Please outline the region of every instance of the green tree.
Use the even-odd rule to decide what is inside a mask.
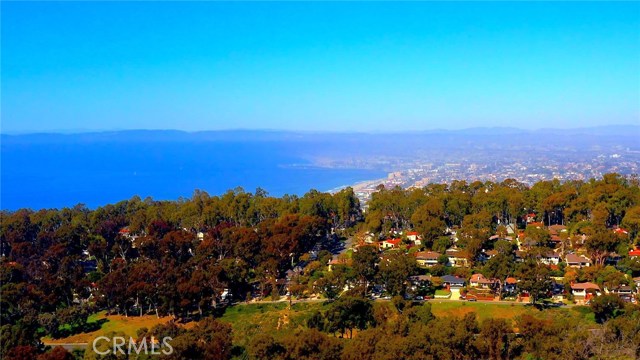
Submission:
[[[379,275],[388,292],[392,295],[404,295],[407,287],[407,278],[417,273],[417,264],[414,256],[408,256],[401,252],[397,251],[384,257],[379,264]]]
[[[481,347],[486,355],[488,359],[495,360],[510,359],[513,357],[512,346],[513,331],[511,327],[505,319],[492,319],[490,318],[483,321],[480,327],[480,331],[479,338],[481,343]]]
[[[366,298],[368,283],[374,279],[377,269],[376,265],[380,260],[377,249],[373,246],[360,246],[353,254],[352,258],[354,271],[356,276],[360,281],[364,287],[363,294]]]
[[[597,266],[604,263],[605,258],[612,252],[616,250],[620,243],[620,239],[612,232],[605,229],[600,229],[585,240],[585,246],[591,258]]]
[[[628,230],[629,232],[630,239],[636,239],[640,233],[640,205],[628,209],[622,221],[622,227]]]
[[[528,259],[520,265],[516,272],[516,276],[519,278],[518,287],[522,290],[526,291],[530,294],[531,301],[534,305],[540,298],[545,298],[553,286],[550,277],[550,272],[548,267],[538,263],[533,259]]]
[[[349,331],[349,337],[352,337],[352,333],[353,329],[358,329],[362,330],[373,323],[373,315],[371,302],[365,299],[347,296],[343,296],[331,304],[325,315],[327,320],[328,330],[332,332],[340,332],[341,336],[344,336],[345,332]]]
[[[620,315],[624,312],[624,306],[625,304],[619,296],[611,294],[607,294],[605,295],[597,296],[590,301],[590,305],[595,315],[596,321],[600,323],[604,323],[609,319],[614,318]]]

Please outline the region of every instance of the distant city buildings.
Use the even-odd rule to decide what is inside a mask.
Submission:
[[[415,159],[397,158],[345,160],[340,163],[333,163],[332,167],[345,167],[357,165],[368,168],[390,169],[387,177],[382,179],[374,179],[353,185],[354,191],[364,205],[381,184],[390,189],[396,186],[404,188],[423,187],[431,183],[450,183],[455,180],[500,182],[510,178],[529,185],[539,181],[557,179],[561,181],[576,180],[586,181],[591,178],[601,178],[603,174],[614,172],[629,176],[637,176],[640,172],[640,154],[630,151],[617,151],[613,153],[584,153],[573,151],[545,153],[545,151],[537,151],[518,153],[507,156],[493,156],[485,151],[474,154],[473,159],[457,154],[462,157],[453,162],[452,155],[441,157],[441,161],[430,161],[419,155]]]

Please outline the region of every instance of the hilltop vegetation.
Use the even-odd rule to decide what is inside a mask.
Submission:
[[[259,188],[254,194],[238,189],[216,197],[197,190],[191,199],[164,201],[133,199],[91,210],[81,205],[65,209],[2,211],[0,229],[2,296],[2,354],[5,359],[57,355],[42,348],[41,337],[59,338],[98,330],[100,325],[87,319],[98,310],[121,316],[168,316],[174,320],[137,332],[137,336],[170,334],[175,338],[176,358],[377,359],[395,358],[422,359],[528,358],[551,359],[630,358],[640,355],[640,309],[612,293],[594,298],[590,311],[597,323],[585,320],[576,309],[514,312],[509,316],[488,316],[480,304],[466,304],[474,311],[439,308],[417,300],[449,285],[442,282],[443,275],[455,275],[466,283],[475,272],[501,281],[508,277],[519,278],[514,291],[537,302],[551,296],[551,277],[565,288],[575,282],[592,281],[604,292],[625,285],[636,290],[632,279],[640,274],[640,262],[628,252],[638,245],[640,228],[640,190],[637,179],[610,174],[599,180],[565,182],[545,181],[529,187],[516,181],[437,184],[410,190],[379,188],[364,212],[350,187],[334,195],[312,191],[299,198],[295,196],[271,197]],[[452,247],[459,253],[460,263],[450,264],[445,256],[432,267],[418,266],[415,254],[419,251],[443,252]],[[594,266],[571,268],[563,260],[553,265],[544,260],[547,253],[579,253],[592,257]],[[237,306],[238,301],[291,299],[326,298],[327,303],[294,304],[288,311],[285,303]],[[267,329],[247,338],[241,334],[254,331],[237,321],[248,312],[257,318],[255,305],[264,316],[256,322]],[[371,301],[371,294],[393,297],[391,302]],[[552,236],[552,225],[566,226],[566,231]],[[392,247],[383,249],[384,240],[399,237]],[[412,275],[425,275],[425,281],[417,284]],[[343,248],[346,238],[354,247],[345,252]],[[566,303],[574,300],[568,291],[563,292]],[[487,251],[496,251],[496,256],[486,258]],[[420,242],[407,238],[411,231]],[[213,337],[220,346],[210,347]]]

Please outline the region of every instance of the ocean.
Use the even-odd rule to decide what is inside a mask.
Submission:
[[[173,142],[137,141],[113,142],[45,142],[3,141],[1,148],[1,179],[0,208],[7,210],[69,207],[81,203],[91,208],[128,199],[135,195],[145,198],[149,196],[157,200],[174,200],[180,197],[191,197],[195,189],[203,190],[212,195],[219,195],[230,189],[241,187],[252,193],[259,186],[275,197],[287,194],[302,195],[311,189],[324,191],[366,180],[386,177],[384,171],[353,169],[330,169],[317,167],[300,155],[308,143],[256,141]]]

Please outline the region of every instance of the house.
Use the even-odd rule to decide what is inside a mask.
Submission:
[[[296,266],[294,269],[290,269],[285,272],[285,277],[287,280],[291,280],[295,277],[300,276],[303,274],[303,268],[300,266]]]
[[[130,231],[129,226],[121,228],[118,232],[118,236],[119,235],[133,242],[134,241],[139,237]]]
[[[516,250],[514,253],[514,257],[516,262],[523,262],[526,254],[527,253],[521,250]]]
[[[489,250],[483,253],[486,255],[487,259],[491,259],[492,258],[498,254],[498,251],[494,250]]]
[[[634,250],[629,251],[628,256],[631,257],[635,257],[640,256],[640,249],[637,248]]]
[[[583,283],[575,283],[571,285],[572,293],[577,303],[582,304],[587,303],[592,297],[601,295],[600,289],[598,285],[590,282]]]
[[[477,273],[478,274],[473,274],[470,279],[469,284],[471,287],[488,289],[493,287],[497,280],[493,279],[487,279],[484,275]]]
[[[560,301],[564,299],[564,295],[565,291],[564,285],[560,282],[554,281],[552,287],[551,293],[552,299],[556,301]]]
[[[411,241],[416,245],[421,245],[421,237],[418,232],[412,231],[411,232],[407,232],[406,235],[407,239]]]
[[[502,240],[512,241],[513,239],[513,237],[511,236],[501,236],[497,234],[490,237],[489,240],[493,241]]]
[[[497,255],[499,253],[495,250],[491,250],[485,251],[483,250],[482,252],[478,254],[478,260],[482,262],[486,261]]]
[[[640,293],[640,277],[636,277],[632,279],[636,286],[636,291],[639,295]]]
[[[409,281],[414,285],[424,285],[430,283],[431,283],[432,276],[430,275],[414,275],[416,276],[411,276],[409,277]]]
[[[567,232],[567,227],[564,225],[552,225],[548,227],[548,229],[551,235],[558,235],[562,232]]]
[[[418,275],[414,276],[410,276],[408,279],[411,285],[411,289],[415,291],[421,290],[426,290],[431,284],[431,275]]]
[[[448,249],[445,254],[448,258],[449,260],[449,264],[452,266],[463,267],[467,267],[468,265],[467,252],[462,250],[455,249],[451,248],[453,249]]]
[[[611,253],[606,257],[604,262],[605,262],[606,265],[612,265],[614,266],[618,264],[618,262],[622,260],[622,256],[614,252],[612,253]]]
[[[613,232],[618,235],[626,236],[628,235],[628,231],[625,229],[618,227],[614,229]]]
[[[527,224],[527,227],[533,227],[540,228],[540,229],[544,228],[544,224],[541,222],[531,222]]]
[[[579,268],[591,266],[591,260],[582,255],[579,256],[575,254],[567,254],[565,257],[566,262],[569,267]]]
[[[629,286],[623,285],[625,286],[621,286],[612,289],[608,292],[612,294],[617,294],[623,301],[628,302],[632,302],[633,298],[633,292],[631,287]]]
[[[431,251],[427,251],[423,252],[419,252],[415,253],[416,259],[416,261],[419,266],[428,267],[438,264],[438,259],[441,255],[440,253]]]
[[[547,252],[547,253],[541,256],[540,261],[545,264],[548,265],[558,265],[560,261],[560,255],[553,252]]]
[[[328,266],[328,271],[332,271],[333,267],[337,265],[345,265],[349,264],[351,259],[341,256],[334,256],[333,258],[329,260],[327,264]]]
[[[402,243],[402,239],[397,238],[395,239],[389,239],[379,242],[379,246],[380,250],[384,250],[394,248],[399,248],[400,244]]]
[[[472,275],[469,281],[469,285],[472,287],[479,287],[479,282],[482,280],[486,280],[486,277],[485,279],[484,275],[478,273]]]
[[[456,276],[450,275],[445,275],[441,277],[443,284],[449,288],[460,288],[464,287],[465,281],[465,280]]]
[[[513,277],[507,277],[504,282],[503,288],[503,292],[507,295],[515,295],[517,292],[517,279]]]
[[[530,223],[535,221],[536,215],[535,213],[530,213],[526,215],[525,214],[524,219],[526,223]]]

